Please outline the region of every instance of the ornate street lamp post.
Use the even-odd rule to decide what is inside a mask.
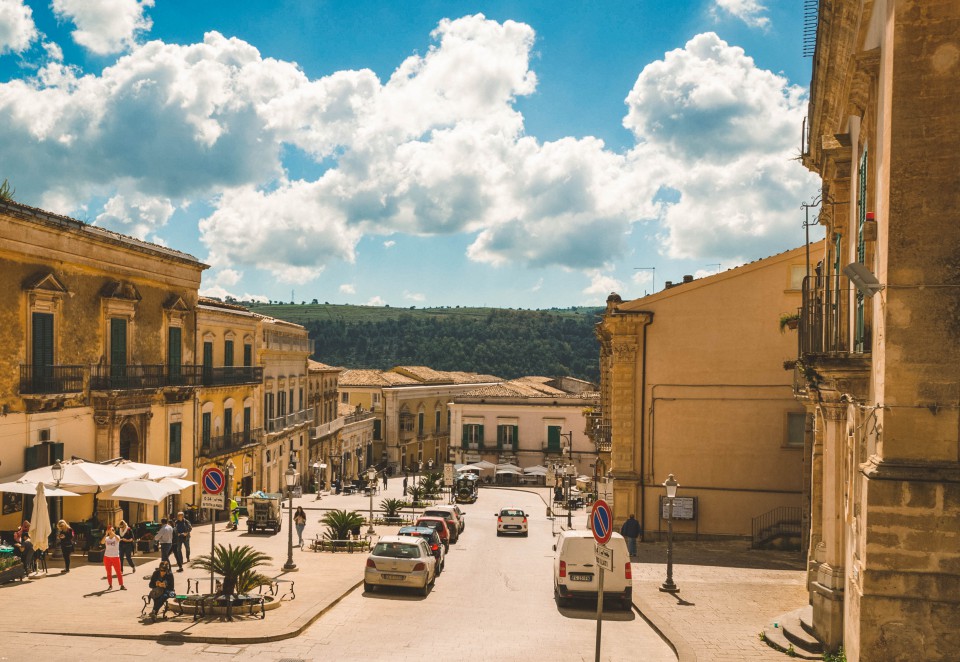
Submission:
[[[51,468],[52,476],[56,483],[55,487],[58,488],[63,478],[64,472],[64,468],[58,459]],[[54,514],[58,523],[62,516],[62,497],[55,497],[54,502],[56,511]],[[61,558],[61,550],[59,544],[54,545],[52,558]]]
[[[373,526],[373,517],[372,513],[373,499],[373,494],[376,488],[377,474],[376,467],[370,466],[367,471],[368,484],[367,488],[369,493],[369,527],[367,531],[367,535],[374,535],[376,532]]]
[[[672,572],[672,559],[673,535],[672,531],[673,505],[679,484],[675,479],[673,474],[669,474],[668,478],[663,484],[665,489],[668,502],[668,537],[667,560],[667,575],[666,580],[662,585],[659,590],[663,592],[675,593],[680,590],[673,581]]]
[[[291,461],[284,475],[289,499],[288,511],[289,515],[288,522],[288,557],[286,562],[283,567],[283,571],[296,571],[297,567],[293,560],[292,550],[293,516],[292,506],[293,490],[297,477],[297,473]]]

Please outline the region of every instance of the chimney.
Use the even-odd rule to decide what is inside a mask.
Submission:
[[[683,283],[689,283],[693,281],[694,279],[692,275],[684,275],[683,278]]]
[[[669,289],[673,286],[673,282],[671,281],[666,281],[665,284],[664,289]]]

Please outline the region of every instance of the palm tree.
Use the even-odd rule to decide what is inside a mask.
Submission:
[[[410,497],[412,503],[417,503],[421,501],[424,495],[424,491],[422,487],[413,487],[408,489],[408,494]]]
[[[438,494],[440,490],[440,481],[442,477],[440,474],[434,473],[428,473],[423,476],[420,481],[420,486],[424,492],[424,496],[429,497]]]
[[[256,587],[269,584],[272,580],[255,569],[266,564],[273,558],[247,545],[237,547],[217,545],[211,554],[198,557],[191,561],[191,567],[223,576],[222,584],[215,595],[222,596],[230,596],[248,592]]]
[[[325,538],[332,541],[349,539],[350,532],[361,527],[365,521],[362,515],[355,511],[349,511],[336,509],[327,512],[321,520],[321,523],[327,526],[327,530],[324,534]]]
[[[380,504],[382,509],[385,511],[385,517],[390,518],[398,517],[400,512],[406,504],[404,500],[395,498],[390,498],[386,499],[383,499]]]

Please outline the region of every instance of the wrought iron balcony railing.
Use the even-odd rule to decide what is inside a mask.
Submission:
[[[262,428],[256,428],[213,437],[201,444],[200,451],[200,456],[211,457],[215,457],[221,455],[228,454],[259,444],[263,436],[263,432]]]
[[[834,354],[850,352],[850,313],[851,301],[856,301],[856,292],[849,289],[831,288],[817,288],[809,286],[814,279],[805,279],[802,291],[802,302],[798,332],[799,356]]]
[[[304,409],[299,411],[266,420],[266,433],[276,433],[299,424],[308,423],[313,422],[313,413],[312,409]]]
[[[71,365],[20,365],[20,394],[43,395],[79,393],[84,391],[84,377],[87,370],[87,366]]]
[[[157,389],[167,387],[200,387],[225,386],[260,383],[263,378],[263,368],[251,366],[212,367],[200,365],[94,365],[91,370],[91,390],[112,390]]]

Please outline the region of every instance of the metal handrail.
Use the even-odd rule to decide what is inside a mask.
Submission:
[[[804,278],[802,289],[802,301],[798,331],[799,355],[801,359],[807,355],[832,354],[850,352],[849,327],[850,303],[854,290],[848,289],[824,287],[812,287],[813,277]]]
[[[87,367],[79,365],[20,365],[20,384],[19,389],[21,394],[55,394],[78,393],[84,391],[84,380]]]
[[[200,448],[200,455],[207,457],[212,457],[218,455],[230,453],[253,445],[259,444],[263,436],[263,432],[262,428],[256,428],[213,437],[210,438],[208,443],[202,444]]]
[[[799,536],[801,532],[801,523],[802,511],[800,507],[788,506],[780,506],[752,519],[752,548],[758,548],[771,538],[779,536]]]

